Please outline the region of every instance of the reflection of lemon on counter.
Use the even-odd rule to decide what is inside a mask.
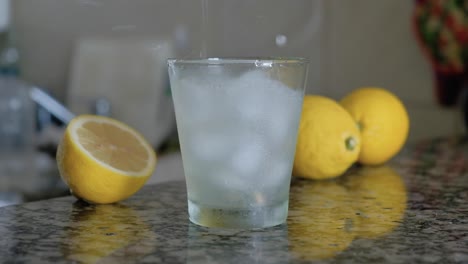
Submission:
[[[87,263],[94,263],[112,255],[119,255],[120,252],[127,257],[137,258],[152,251],[156,240],[155,235],[151,230],[147,224],[142,221],[136,213],[130,208],[120,204],[104,205],[86,205],[83,203],[78,202],[74,204],[74,212],[72,215],[72,224],[68,230],[68,234],[66,242],[67,248],[64,249],[68,258],[77,261]]]
[[[299,129],[294,164],[294,175],[305,178],[314,179],[324,179],[336,177],[340,175],[344,172],[357,160],[360,149],[360,134],[355,122],[348,112],[334,100],[325,97],[312,95],[309,95],[304,97],[303,109]]]
[[[64,137],[59,145],[57,153],[57,162],[61,177],[67,184],[74,195],[88,202],[102,204],[116,202],[128,198],[141,188],[154,171],[156,164],[156,156],[150,144],[135,130],[116,120],[104,117],[88,115],[83,115],[75,118],[68,124]]]
[[[347,248],[353,240],[355,235],[352,231],[354,225],[355,217],[354,212],[349,203],[350,199],[346,189],[342,186],[338,185],[335,181],[319,182],[309,181],[300,181],[301,186],[293,186],[290,196],[290,208],[288,222],[288,235],[290,242],[290,250],[300,258],[306,260],[314,260],[331,258]]]
[[[399,223],[403,218],[406,208],[407,196],[404,182],[400,176],[389,166],[382,166],[378,167],[363,167],[357,170],[352,174],[347,176],[344,180],[346,185],[353,200],[353,207],[358,215],[355,230],[357,236],[365,238],[376,238],[391,232]]]
[[[408,114],[403,104],[398,97],[383,88],[362,88],[355,90],[341,100],[341,104],[351,115],[358,124],[360,128],[362,142],[359,157],[359,162],[368,165],[375,165],[384,163],[394,156],[402,147],[407,139],[409,128],[409,119]]]

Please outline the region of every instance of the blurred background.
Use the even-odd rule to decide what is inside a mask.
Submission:
[[[431,66],[424,57],[418,45],[411,24],[415,2],[404,0],[384,0],[377,2],[370,0],[339,1],[305,0],[280,1],[262,0],[221,1],[151,0],[14,0],[12,4],[12,19],[17,46],[20,53],[21,78],[45,88],[59,99],[69,103],[75,99],[66,95],[74,92],[77,71],[82,74],[92,74],[94,69],[87,73],[76,69],[77,51],[83,40],[92,39],[144,38],[153,39],[148,41],[156,54],[163,43],[170,42],[171,49],[161,49],[161,57],[234,56],[301,56],[311,59],[308,93],[319,93],[337,98],[362,85],[382,86],[398,95],[409,109],[412,125],[410,132],[410,140],[414,140],[459,132],[462,127],[455,109],[446,109],[438,106],[433,96],[433,79]],[[112,82],[111,75],[95,81]],[[166,81],[161,77],[159,86],[166,86]],[[124,89],[131,93],[134,83]],[[142,61],[140,67],[146,67]],[[149,90],[156,88],[147,86]]]
[[[427,1],[389,0],[356,0],[350,1],[330,0],[138,0],[2,0],[0,6],[1,52],[3,78],[7,80],[0,86],[0,94],[5,98],[24,98],[23,106],[31,104],[33,109],[15,107],[10,99],[0,103],[14,108],[18,117],[7,119],[22,120],[10,134],[21,135],[16,146],[3,145],[1,161],[12,152],[11,148],[21,148],[18,158],[28,156],[21,153],[32,152],[32,160],[27,164],[36,164],[35,171],[20,172],[24,179],[16,177],[16,181],[33,183],[37,187],[30,189],[24,188],[24,184],[10,185],[11,180],[2,180],[2,189],[21,189],[21,195],[9,193],[5,201],[24,201],[67,193],[54,170],[54,148],[69,115],[56,105],[40,95],[50,95],[75,114],[94,113],[111,116],[124,121],[141,131],[160,152],[168,151],[177,136],[165,61],[168,57],[187,58],[207,57],[286,56],[306,57],[311,61],[307,93],[321,94],[339,99],[352,90],[362,86],[381,86],[393,92],[402,99],[409,112],[411,123],[409,143],[440,136],[465,133],[460,103],[440,104],[435,89],[437,76],[432,63],[425,57],[413,24],[417,4]],[[162,175],[159,179],[183,176],[178,161],[169,160],[159,164],[157,174]],[[27,95],[33,88],[39,89],[32,93],[35,102],[28,103]],[[2,177],[6,179],[17,172],[10,168]],[[39,157],[34,153],[38,151],[46,156]],[[27,128],[30,122],[34,122],[34,128]],[[25,142],[32,136],[35,142]],[[31,129],[33,136],[27,134]]]

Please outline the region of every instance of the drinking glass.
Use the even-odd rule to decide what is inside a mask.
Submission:
[[[28,85],[12,77],[1,76],[0,79],[0,197],[0,204],[5,205],[10,203],[22,201],[22,194],[34,190],[34,185],[36,177],[35,162],[34,156],[35,152],[34,138],[35,120],[34,104],[30,97]]]
[[[290,180],[307,74],[308,61],[301,58],[212,58],[189,60],[168,59],[170,81],[175,111],[187,188],[189,217],[191,222],[202,226],[249,229],[269,227],[284,223],[287,217]]]

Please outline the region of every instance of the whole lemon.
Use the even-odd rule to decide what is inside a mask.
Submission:
[[[341,100],[341,105],[348,111],[358,124],[361,132],[361,138],[362,142],[361,151],[359,155],[359,162],[366,165],[376,165],[381,164],[387,161],[397,154],[404,144],[407,138],[409,130],[409,118],[406,110],[402,102],[393,94],[385,89],[369,87],[355,90]]]
[[[326,97],[314,95],[309,95],[304,98],[303,109],[299,129],[293,170],[293,174],[300,177],[312,179],[323,179],[332,178],[340,175],[346,171],[357,159],[360,151],[360,136],[358,127],[348,112],[335,101]]]

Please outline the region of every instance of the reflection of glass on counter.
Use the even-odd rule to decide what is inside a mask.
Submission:
[[[272,262],[287,263],[289,258],[287,241],[287,230],[284,225],[278,226],[271,228],[256,230],[244,230],[228,229],[208,228],[195,225],[191,223],[189,225],[187,237],[188,242],[186,263],[223,263],[229,260],[229,263],[268,263]],[[276,253],[273,260],[270,252],[285,252],[279,258]]]
[[[290,201],[290,209],[288,221],[288,231],[290,243],[290,251],[298,258],[308,260],[330,259],[349,247],[354,239],[359,238],[375,239],[391,232],[397,227],[402,220],[406,207],[407,195],[402,178],[389,166],[382,166],[378,167],[359,167],[341,178],[329,181],[295,180],[291,188]]]
[[[70,221],[71,225],[68,229],[68,234],[64,239],[63,244],[67,246],[63,250],[65,255],[75,261],[87,263],[93,263],[105,260],[110,263],[132,261],[143,257],[154,250],[156,243],[156,235],[151,229],[149,225],[144,222],[133,209],[121,204],[97,205],[89,205],[82,201],[78,201],[73,204],[73,208]]]

